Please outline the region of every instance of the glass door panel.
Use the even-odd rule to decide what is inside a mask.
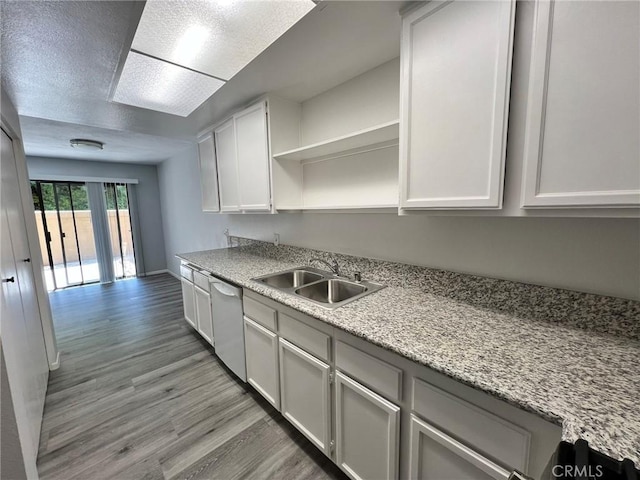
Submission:
[[[65,183],[55,183],[54,186],[58,209],[57,213],[59,226],[61,233],[62,254],[65,267],[66,282],[67,286],[83,284],[82,267],[82,261],[78,246],[77,231],[70,190],[70,185]]]
[[[55,264],[53,258],[51,246],[51,238],[48,226],[48,215],[51,211],[52,203],[45,202],[43,198],[43,185],[41,182],[31,181],[31,188],[35,214],[36,225],[41,248],[41,252],[47,289],[50,291],[56,289],[56,283],[53,268]]]
[[[99,269],[96,259],[93,229],[85,183],[32,181],[32,191],[37,225],[40,236],[41,250],[45,266],[45,275],[48,291],[61,288],[95,282],[99,280]]]
[[[99,281],[100,277],[100,271],[98,266],[91,212],[89,205],[87,189],[86,184],[72,184],[70,185],[77,239],[77,245],[81,260],[81,272],[84,283],[91,283]]]
[[[126,184],[107,183],[105,186],[105,194],[111,243],[113,253],[114,269],[116,278],[124,278],[136,276],[136,269],[134,248],[129,208],[128,191]]]

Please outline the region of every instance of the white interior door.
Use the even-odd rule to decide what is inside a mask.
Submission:
[[[0,331],[8,375],[23,452],[26,461],[34,466],[37,455],[43,409],[49,371],[41,320],[36,294],[30,254],[19,188],[19,183],[11,139],[2,130],[1,151],[1,229],[2,315],[0,319]]]
[[[267,123],[265,102],[261,102],[235,115],[234,119],[236,132],[239,187],[240,193],[240,204],[242,210],[267,211],[271,208],[270,193],[270,177]]]

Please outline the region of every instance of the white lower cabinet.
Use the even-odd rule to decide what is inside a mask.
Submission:
[[[210,293],[204,290],[195,284],[193,287],[195,299],[195,308],[197,320],[197,331],[212,345],[214,345],[213,320],[212,315],[212,310]]]
[[[280,383],[281,411],[283,415],[320,449],[327,455],[331,456],[330,376],[330,366],[280,337],[279,344]]]
[[[288,420],[353,480],[396,480],[400,477],[424,480],[507,480],[514,469],[539,479],[561,437],[560,427],[466,386],[321,322],[245,290],[243,294],[247,381]]]
[[[182,287],[183,304],[184,314],[184,318],[192,327],[197,329],[197,324],[195,306],[194,285],[189,281],[183,278],[181,279]]]
[[[398,478],[400,408],[340,372],[336,372],[336,464],[354,480],[367,479],[386,480]]]
[[[279,376],[278,367],[278,339],[276,334],[272,332],[244,316],[247,381],[264,397],[277,409],[280,410]]]
[[[411,414],[411,441],[410,464],[410,478],[421,480],[457,480],[461,479],[474,480],[508,480],[510,473],[489,459],[429,424]]]

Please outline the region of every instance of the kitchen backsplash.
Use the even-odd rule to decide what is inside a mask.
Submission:
[[[465,274],[411,265],[334,253],[287,245],[279,245],[252,239],[229,236],[230,246],[243,248],[260,256],[284,260],[308,266],[310,258],[337,259],[341,269],[341,275],[352,277],[354,272],[361,272],[362,278],[389,286],[414,288],[474,306],[511,314],[519,317],[576,327],[640,340],[640,301],[605,296]]]

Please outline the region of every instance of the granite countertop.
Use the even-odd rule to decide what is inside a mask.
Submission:
[[[415,287],[391,286],[334,310],[329,310],[251,280],[255,277],[305,265],[299,262],[264,257],[249,248],[232,248],[182,254],[178,257],[227,280],[277,301],[492,395],[562,426],[562,439],[572,442],[580,438],[587,440],[592,448],[618,459],[629,458],[640,466],[640,345],[637,340],[555,324],[525,319],[432,294]]]

